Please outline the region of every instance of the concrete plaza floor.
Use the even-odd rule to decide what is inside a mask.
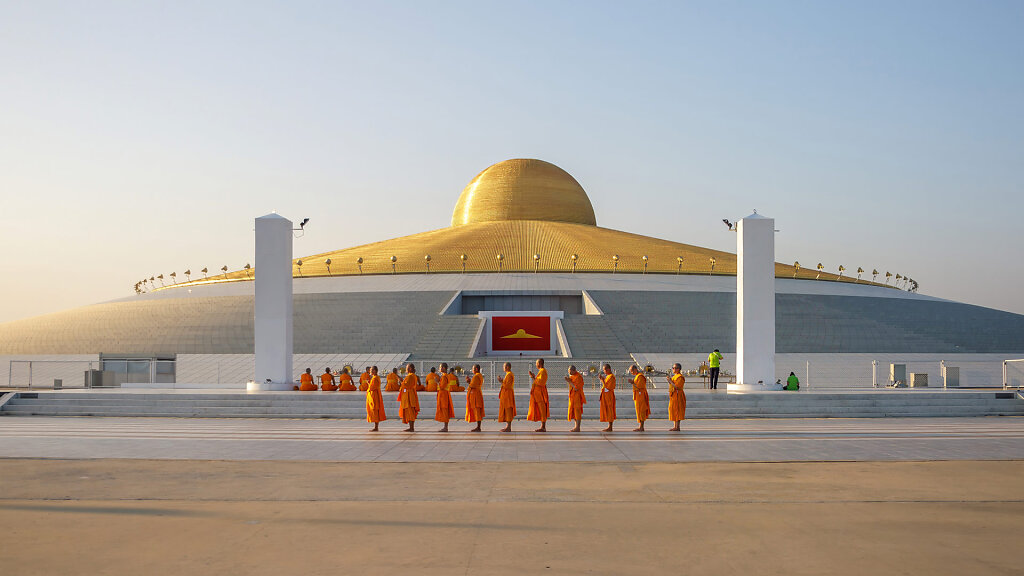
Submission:
[[[669,435],[666,421],[653,421],[644,436],[627,432],[569,434],[564,421],[551,422],[554,431],[542,436],[517,422],[518,433],[503,436],[490,421],[482,434],[470,434],[465,423],[453,424],[453,433],[402,433],[398,422],[387,422],[382,433],[370,435],[364,423],[350,421],[54,418],[0,418],[0,526],[5,527],[0,563],[4,574],[538,574],[866,574],[1021,574],[1014,538],[1024,523],[1024,497],[1016,487],[1024,471],[1024,418],[819,420],[711,420],[686,422],[683,435]]]

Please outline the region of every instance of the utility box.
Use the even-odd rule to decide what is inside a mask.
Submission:
[[[943,379],[944,387],[950,388],[951,387],[959,387],[960,381],[960,372],[959,367],[944,366],[943,371]]]
[[[53,388],[54,390],[58,390],[62,389],[62,379],[54,379],[53,382]]]
[[[890,364],[890,383],[897,383],[901,382],[905,385],[908,383],[907,376],[906,364]]]
[[[84,372],[84,382],[86,388],[101,387],[103,386],[103,371],[90,369]]]
[[[928,373],[912,373],[910,376],[910,387],[913,388],[924,387],[928,387]]]

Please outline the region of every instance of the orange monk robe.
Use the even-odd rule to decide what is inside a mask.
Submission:
[[[311,374],[303,373],[300,379],[301,384],[300,385],[299,390],[304,391],[313,391],[317,390],[317,386],[315,385],[314,380]]]
[[[372,376],[370,372],[363,372],[360,376],[360,383],[359,390],[364,392],[368,390],[370,380],[371,380]]]
[[[506,372],[501,384],[499,395],[499,413],[498,422],[512,422],[517,414],[514,391],[514,374],[511,372]]]
[[[426,391],[426,386],[424,385],[417,379],[417,383],[416,388],[417,391]]]
[[[616,380],[614,374],[608,374],[603,376],[603,386],[600,398],[600,422],[613,422],[616,418],[616,403],[614,391],[616,384]]]
[[[387,376],[385,391],[392,392],[396,392],[399,390],[401,382],[397,374],[393,373],[389,373]]]
[[[417,389],[420,382],[419,378],[414,374],[408,374],[405,378],[400,387],[398,396],[399,408],[399,412],[403,423],[408,423],[416,420],[420,407],[418,399]]]
[[[377,423],[387,419],[381,392],[381,384],[379,376],[371,376],[368,386],[366,399],[367,417],[367,422]]]
[[[440,378],[438,384],[436,404],[435,421],[446,423],[454,416],[454,408],[451,394],[448,389],[448,378]]]
[[[432,372],[427,374],[426,379],[426,391],[431,392],[438,392],[438,384],[440,380],[439,376],[435,373]]]
[[[582,418],[584,404],[586,404],[586,400],[584,390],[584,380],[582,374],[578,373],[569,376],[569,403],[567,416],[567,420],[574,421]]]
[[[682,374],[672,374],[669,395],[669,401],[668,408],[669,420],[674,421],[679,421],[685,419],[686,401],[684,390],[685,379]]]
[[[466,389],[459,384],[459,378],[451,371],[448,376],[448,388],[450,392],[460,392]]]
[[[550,416],[548,391],[546,386],[547,378],[547,373],[545,368],[540,368],[533,383],[530,396],[530,403],[528,411],[527,420],[545,422]]]
[[[353,382],[351,375],[347,373],[342,373],[339,377],[339,391],[354,391],[357,389]]]
[[[650,417],[650,405],[646,378],[643,373],[638,373],[634,379],[633,384],[633,397],[637,420],[639,422],[643,422]]]
[[[320,375],[321,385],[321,391],[337,391],[337,386],[334,382],[334,376],[329,373],[325,373]]]
[[[484,379],[482,374],[477,373],[473,375],[466,391],[467,400],[466,401],[466,410],[465,421],[470,422],[481,422],[485,415],[484,406],[484,402],[482,392],[482,387]]]

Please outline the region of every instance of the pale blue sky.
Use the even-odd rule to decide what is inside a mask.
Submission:
[[[252,260],[252,218],[274,210],[293,218],[311,217],[308,233],[294,245],[297,257],[446,226],[461,188],[485,166],[512,157],[536,157],[555,163],[574,175],[590,194],[601,226],[732,251],[736,240],[719,221],[758,211],[778,220],[777,260],[900,272],[919,280],[922,293],[1023,313],[1020,214],[1024,212],[1024,2],[358,2],[0,2],[0,3],[0,322],[125,296],[137,280],[154,274],[242,265]]]

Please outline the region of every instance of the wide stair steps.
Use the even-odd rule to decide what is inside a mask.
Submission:
[[[0,409],[0,415],[101,416],[252,418],[365,418],[365,394],[357,392],[211,393],[124,392],[108,391],[16,392]],[[986,391],[969,392],[887,391],[858,393],[831,393],[819,392],[731,394],[696,391],[688,394],[687,418],[827,418],[1024,416],[1024,401],[1016,392]],[[564,390],[551,389],[551,419],[564,421],[567,410],[567,398]],[[652,418],[666,418],[668,398],[663,390],[651,390]],[[634,412],[630,392],[617,394],[617,416],[623,420],[633,420]],[[435,393],[420,392],[421,419],[432,419],[435,411]],[[584,418],[590,420],[599,418],[598,392],[588,389]],[[486,419],[493,420],[497,417],[498,399],[495,391],[485,391]],[[396,419],[399,413],[395,393],[384,393],[385,405],[389,418]],[[525,418],[529,402],[528,394],[520,391],[517,395],[518,417]],[[454,393],[456,415],[462,417],[465,409],[465,393]]]

